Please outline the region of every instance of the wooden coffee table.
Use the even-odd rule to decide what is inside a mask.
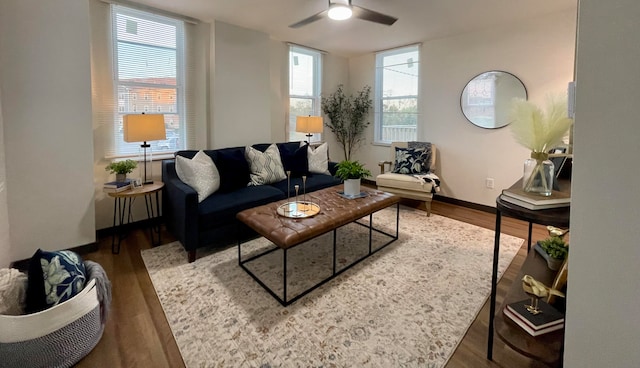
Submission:
[[[282,200],[243,211],[237,214],[237,218],[252,229],[272,242],[276,247],[242,261],[241,240],[238,241],[238,257],[239,265],[259,284],[284,306],[287,306],[398,239],[399,213],[399,204],[400,198],[392,194],[372,189],[362,188],[366,196],[355,199],[349,199],[342,197],[337,193],[343,190],[343,186],[339,185],[310,193],[307,197],[320,205],[320,213],[312,217],[306,218],[287,218],[277,214],[277,208],[288,200]],[[293,297],[287,297],[287,251],[294,247],[333,230],[333,269],[330,276]],[[355,223],[369,228],[369,248],[367,254],[341,269],[336,269],[336,229],[351,223]],[[245,265],[250,262],[280,249],[283,256],[283,294],[282,298],[271,289],[250,270]],[[396,204],[396,228],[395,235],[375,228],[373,222],[373,213]],[[372,249],[372,231],[388,236],[391,240],[376,249]],[[356,221],[368,215],[370,223],[366,224]]]

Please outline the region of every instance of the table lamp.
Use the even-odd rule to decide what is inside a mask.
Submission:
[[[306,133],[307,141],[309,144],[313,133],[323,133],[323,118],[320,116],[297,116],[296,123],[296,132]]]
[[[151,146],[146,142],[166,139],[166,132],[163,114],[146,114],[135,114],[125,115],[123,119],[124,142],[143,142],[140,147],[143,149],[144,173],[143,184],[149,184],[153,183],[151,170],[152,156]]]

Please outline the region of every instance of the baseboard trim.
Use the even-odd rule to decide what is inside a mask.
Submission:
[[[135,229],[148,228],[152,225],[152,221],[157,222],[159,221],[162,225],[164,222],[162,218],[159,219],[155,218],[153,219],[145,219],[122,225],[122,231],[125,233]],[[111,236],[115,234],[119,231],[118,227],[110,227],[106,228],[100,229],[96,231],[96,238],[99,239],[105,238]]]
[[[83,245],[77,246],[72,248],[64,249],[62,250],[70,250],[82,255],[97,251],[99,248],[97,241]],[[10,267],[18,269],[23,272],[27,271],[29,266],[30,259],[25,259],[19,260],[12,262]]]
[[[433,200],[442,202],[456,205],[489,213],[496,214],[496,208],[494,207],[479,204],[475,203],[447,197],[436,195],[435,194]]]

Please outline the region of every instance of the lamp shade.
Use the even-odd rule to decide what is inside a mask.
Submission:
[[[166,132],[163,114],[131,114],[124,116],[123,121],[124,141],[129,142],[137,142],[161,140],[166,140]]]
[[[323,133],[323,118],[320,116],[297,116],[296,123],[296,131],[306,133]]]

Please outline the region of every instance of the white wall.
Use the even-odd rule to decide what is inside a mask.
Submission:
[[[283,142],[287,139],[286,128],[288,116],[288,109],[289,105],[287,99],[289,86],[288,85],[288,62],[289,48],[286,43],[271,39],[270,44],[270,98],[271,114],[270,118],[271,122],[271,137],[274,142]]]
[[[215,30],[215,59],[213,87],[214,100],[213,109],[212,135],[210,140],[213,144],[212,148],[229,147],[271,141],[270,65],[270,40],[267,34],[216,21],[214,26]]]
[[[572,181],[571,236],[571,254],[569,264],[566,328],[565,368],[595,367],[640,367],[640,319],[638,313],[640,274],[638,270],[640,255],[639,238],[640,198],[637,194],[637,184],[640,179],[637,162],[640,157],[640,132],[638,121],[637,105],[640,100],[640,73],[638,69],[640,62],[640,3],[636,0],[580,0],[576,73],[576,103],[574,161]]]
[[[28,258],[39,248],[54,250],[88,244],[95,241],[95,227],[92,164],[93,143],[91,121],[91,90],[89,52],[89,13],[87,0],[64,0],[53,2],[44,2],[36,0],[12,0],[0,2],[0,87],[2,91],[2,106],[5,152],[8,201],[8,216],[10,228],[11,260]]]
[[[8,267],[11,261],[10,257],[11,255],[9,226],[7,196],[6,183],[5,153],[4,136],[3,129],[2,98],[1,87],[0,90],[0,268],[4,268]]]
[[[546,93],[566,93],[567,83],[573,79],[576,16],[575,11],[567,11],[506,26],[436,40],[424,41],[421,50],[421,95],[418,140],[430,141],[436,144],[439,150],[437,173],[443,178],[441,195],[493,207],[501,189],[508,187],[522,175],[522,165],[529,152],[515,142],[508,128],[489,130],[476,127],[467,121],[460,109],[460,94],[468,81],[481,72],[492,70],[502,70],[510,72],[522,80],[532,101],[543,104]],[[353,91],[359,89],[366,84],[373,86],[374,55],[370,54],[350,59],[350,86]],[[377,162],[389,158],[389,147],[368,145],[356,153],[356,158],[364,162],[373,171],[378,172]],[[485,189],[485,180],[488,176],[495,179],[495,189]],[[373,123],[367,133],[367,142],[373,142]]]

